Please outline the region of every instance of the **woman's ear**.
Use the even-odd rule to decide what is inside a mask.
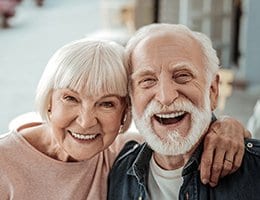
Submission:
[[[123,113],[121,120],[121,125],[124,125],[127,119],[127,110],[129,109],[126,108]]]
[[[122,133],[126,131],[126,127],[127,115],[127,108],[125,108],[125,109],[122,113],[121,123],[120,126],[119,133]]]
[[[132,121],[131,106],[130,98],[127,95],[126,100],[125,109],[124,109],[121,121],[121,125],[122,127],[120,128],[120,132],[122,133],[126,131],[130,126]]]
[[[50,98],[48,108],[47,112],[48,110],[48,115],[49,119],[50,119],[52,111],[52,98]]]
[[[211,83],[210,90],[210,95],[211,109],[212,111],[216,109],[217,107],[218,102],[219,90],[219,83],[220,79],[219,81],[220,78],[218,73],[214,78]]]
[[[48,113],[51,113],[52,107],[52,99],[51,97],[48,107]]]

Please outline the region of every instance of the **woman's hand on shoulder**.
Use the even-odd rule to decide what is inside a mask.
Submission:
[[[245,129],[241,123],[235,119],[227,116],[222,116],[209,127],[208,132],[205,137],[204,144],[204,150],[202,155],[200,168],[201,176],[201,181],[205,184],[209,183],[209,185],[213,187],[217,185],[219,178],[227,175],[236,171],[240,167],[244,153],[244,138],[248,138],[252,136],[249,131]]]

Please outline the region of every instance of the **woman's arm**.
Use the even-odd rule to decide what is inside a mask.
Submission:
[[[201,174],[201,181],[205,184],[209,183],[213,187],[217,185],[219,178],[227,175],[234,172],[240,167],[244,153],[244,138],[248,138],[252,136],[249,131],[245,129],[241,123],[235,119],[227,116],[223,116],[213,123],[210,127],[204,141],[204,151],[202,155],[200,168]]]

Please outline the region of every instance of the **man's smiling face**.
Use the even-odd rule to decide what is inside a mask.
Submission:
[[[183,146],[183,140],[189,143],[196,143],[200,136],[197,132],[200,131],[202,135],[210,121],[211,110],[210,107],[210,87],[208,83],[208,79],[203,61],[203,53],[199,44],[192,38],[187,35],[179,32],[175,35],[167,33],[163,33],[155,34],[140,42],[133,51],[131,59],[132,63],[132,92],[133,114],[140,132],[144,132],[148,129],[163,143],[170,143],[174,141]],[[184,151],[172,151],[173,154],[187,151],[194,144],[189,144]],[[195,136],[188,136],[195,131]]]

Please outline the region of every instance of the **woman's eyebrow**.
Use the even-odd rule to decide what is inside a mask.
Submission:
[[[121,98],[121,96],[117,94],[108,94],[101,97],[103,98],[107,98],[112,97]]]

